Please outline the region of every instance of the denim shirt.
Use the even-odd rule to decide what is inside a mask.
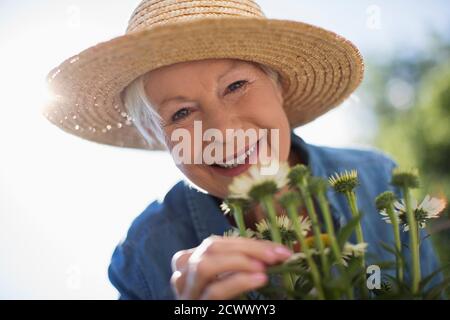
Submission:
[[[218,206],[217,198],[199,191],[184,181],[179,181],[165,196],[163,202],[154,201],[134,220],[125,238],[114,251],[108,271],[109,279],[118,291],[120,299],[175,299],[170,283],[171,272],[171,258],[177,251],[195,247],[212,234],[221,235],[232,226]],[[308,144],[292,132],[291,148],[299,153],[314,175],[327,178],[334,173],[346,170],[357,169],[360,184],[356,189],[358,207],[364,214],[361,221],[364,239],[368,244],[367,260],[370,265],[372,255],[379,261],[393,260],[393,255],[381,248],[380,241],[394,245],[392,226],[382,220],[374,204],[375,197],[384,191],[391,190],[400,195],[399,191],[389,185],[392,169],[397,165],[394,161],[378,150],[363,150],[325,147]],[[330,188],[327,194],[334,221],[338,228],[346,223],[351,217],[345,198]],[[421,265],[422,277],[427,275],[440,267],[428,237],[421,245]],[[403,243],[408,243],[407,233],[402,233]],[[409,274],[407,269],[405,276],[408,280]],[[354,236],[349,241],[356,243]],[[410,261],[406,251],[406,261]],[[423,229],[421,239],[425,236]],[[392,274],[392,270],[386,272]]]

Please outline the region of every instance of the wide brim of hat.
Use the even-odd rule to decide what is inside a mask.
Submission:
[[[282,77],[284,107],[292,128],[306,124],[340,104],[355,90],[363,79],[364,65],[360,52],[351,42],[333,32],[305,23],[287,20],[233,17],[229,18],[208,18],[158,26],[154,28],[127,34],[93,46],[66,60],[50,72],[47,79],[53,98],[47,102],[42,112],[50,121],[67,132],[92,141],[115,146],[153,150],[164,150],[164,145],[148,145],[132,122],[122,102],[121,93],[126,86],[139,76],[154,69],[180,62],[219,58],[228,58],[252,61],[264,64],[278,71]]]

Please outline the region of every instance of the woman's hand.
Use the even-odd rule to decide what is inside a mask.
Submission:
[[[265,273],[266,266],[279,263],[287,259],[292,254],[289,249],[281,245],[269,241],[244,238],[239,238],[212,236],[203,241],[198,247],[177,252],[172,259],[172,271],[171,284],[178,299],[231,299],[245,292],[256,289],[265,285],[268,277]]]

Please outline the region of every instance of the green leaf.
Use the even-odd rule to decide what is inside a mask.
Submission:
[[[422,279],[419,286],[420,290],[423,290],[430,281],[436,276],[443,271],[444,271],[449,268],[450,268],[450,264],[447,264],[439,268],[430,274],[426,277]]]
[[[402,299],[409,299],[413,298],[412,292],[410,287],[408,283],[401,281],[394,276],[392,276],[388,274],[387,274],[383,277],[385,277],[391,280],[391,284],[394,284],[397,288],[397,298]]]
[[[394,261],[390,261],[391,260],[387,261],[381,261],[374,263],[372,263],[380,267],[380,269],[384,270],[389,269],[387,270],[391,270],[395,269],[396,265],[396,262]]]
[[[380,245],[387,251],[393,254],[397,259],[401,259],[405,260],[401,251],[397,250],[397,248],[385,242],[381,241],[380,240]]]
[[[424,296],[424,299],[429,300],[435,300],[440,298],[443,296],[444,292],[450,285],[450,278],[445,278],[441,283],[427,291]]]
[[[353,231],[356,227],[360,221],[361,217],[361,213],[359,215],[352,218],[345,226],[341,228],[338,234],[337,238],[340,248],[343,248],[344,244],[347,242],[351,235]]]
[[[305,271],[303,266],[298,264],[284,263],[286,264],[282,264],[274,266],[268,268],[266,272],[269,274],[282,273],[286,273],[284,272],[299,274]]]
[[[314,285],[312,281],[309,276],[300,276],[295,283],[294,287],[295,289],[296,294],[298,294],[302,296],[307,296],[314,287]]]

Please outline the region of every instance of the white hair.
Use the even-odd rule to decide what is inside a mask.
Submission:
[[[126,87],[123,92],[123,101],[126,109],[134,124],[145,140],[151,148],[160,145],[165,145],[165,134],[163,128],[163,121],[161,117],[150,102],[145,91],[145,74],[137,78]],[[265,65],[255,62],[251,62],[267,74],[274,83],[281,87],[281,77],[277,71]]]
[[[162,128],[162,119],[161,117],[151,104],[145,91],[144,80],[146,76],[142,75],[129,84],[124,90],[123,95],[123,101],[128,113],[136,127],[150,147],[160,145],[164,145],[164,132]]]

